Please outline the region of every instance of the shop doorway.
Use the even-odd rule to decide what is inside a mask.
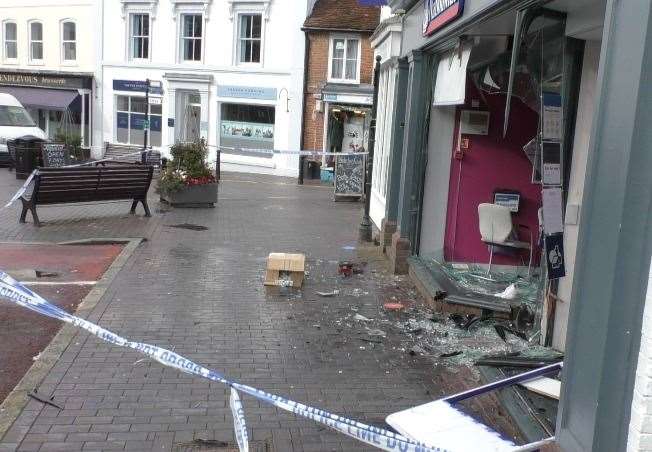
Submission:
[[[342,105],[331,105],[328,109],[327,121],[326,148],[328,152],[364,152],[368,148],[370,109],[366,108],[361,108]],[[334,156],[323,156],[322,165],[328,168],[333,168],[335,159]]]
[[[200,139],[201,109],[201,98],[199,92],[195,91],[181,91],[178,95],[177,117],[181,117],[181,123],[178,132],[177,140],[183,142],[195,142]]]

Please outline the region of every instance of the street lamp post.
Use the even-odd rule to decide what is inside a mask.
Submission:
[[[366,164],[365,187],[365,203],[364,214],[359,229],[359,236],[361,241],[372,242],[372,226],[370,216],[369,217],[373,167],[373,161],[375,145],[376,121],[378,97],[380,64],[381,58],[378,54],[376,57],[373,78],[373,98],[368,145],[368,152]]]

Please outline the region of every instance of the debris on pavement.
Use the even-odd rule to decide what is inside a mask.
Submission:
[[[386,332],[382,330],[379,329],[367,328],[367,334],[371,336],[387,337],[386,336]]]
[[[63,407],[53,401],[54,399],[54,395],[50,396],[49,398],[47,397],[42,397],[42,396],[38,394],[38,390],[39,389],[35,388],[30,392],[26,394],[30,397],[47,405],[48,405],[52,406],[60,410],[63,410]]]
[[[355,314],[353,318],[357,321],[361,321],[368,322],[373,320],[371,319],[366,317],[358,313],[359,314]]]
[[[402,303],[394,302],[387,302],[386,304],[385,302],[383,306],[386,310],[391,311],[398,311],[404,309],[405,307]]]
[[[270,253],[267,259],[267,268],[264,285],[269,286],[290,287],[299,288],[303,285],[305,273],[305,254]]]
[[[205,226],[187,223],[180,223],[182,224],[164,225],[167,227],[179,229],[183,229],[197,231],[205,231],[209,229],[209,228]]]
[[[325,292],[317,291],[316,294],[322,297],[332,297],[339,294],[340,292],[340,291],[336,289],[330,292]]]

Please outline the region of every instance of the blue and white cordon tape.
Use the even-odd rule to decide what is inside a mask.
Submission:
[[[248,439],[243,408],[237,392],[240,391],[276,407],[322,424],[357,440],[386,451],[409,452],[453,452],[449,450],[424,444],[384,429],[372,426],[350,419],[239,383],[228,379],[219,373],[197,364],[172,351],[153,345],[130,341],[93,323],[68,313],[44,299],[21,284],[5,272],[0,271],[0,298],[4,298],[20,306],[49,317],[54,318],[81,328],[103,340],[112,344],[133,349],[167,366],[175,368],[183,372],[225,384],[232,388],[230,404],[234,419],[235,435],[241,451],[248,451]]]

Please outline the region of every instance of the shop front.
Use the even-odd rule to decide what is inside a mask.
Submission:
[[[373,94],[373,86],[364,84],[351,86],[327,83],[324,87],[321,94],[324,114],[324,148],[328,152],[336,153],[345,152],[364,152],[368,147],[370,116]],[[336,160],[334,156],[322,156],[321,165],[322,171],[328,179],[332,178]]]
[[[573,282],[574,258],[593,112],[593,91],[597,78],[602,21],[599,0],[592,11],[560,1],[544,2],[514,2],[479,0],[462,2],[420,2],[410,9],[403,21],[403,63],[407,69],[399,72],[393,102],[405,104],[403,139],[391,147],[392,161],[400,161],[400,175],[389,176],[386,191],[399,193],[397,199],[387,204],[386,217],[396,217],[397,225],[387,252],[396,272],[427,275],[428,283],[419,282],[428,297],[449,284],[475,288],[469,303],[508,311],[517,301],[536,318],[529,334],[540,335],[540,342],[563,351]],[[497,295],[513,284],[515,300],[506,301]],[[451,295],[452,302],[464,304],[464,297]]]
[[[92,100],[93,74],[75,74],[56,72],[33,72],[5,71],[0,73],[0,92],[12,95],[26,108],[35,122],[46,134],[52,140],[72,142],[79,142],[83,148],[91,148],[92,106]]]

